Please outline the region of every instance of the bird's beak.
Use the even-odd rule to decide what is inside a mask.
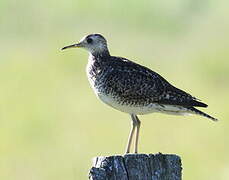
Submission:
[[[73,48],[82,47],[82,43],[81,42],[76,44],[75,44],[63,47],[61,50],[64,50],[69,48]]]

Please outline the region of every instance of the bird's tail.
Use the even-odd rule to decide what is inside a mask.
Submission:
[[[208,118],[214,121],[218,121],[219,120],[215,118],[197,109],[193,107],[191,107],[187,108],[191,111],[191,113],[200,115],[204,117]]]

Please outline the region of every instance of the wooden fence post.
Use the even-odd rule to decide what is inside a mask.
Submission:
[[[96,157],[93,160],[93,166],[90,170],[89,175],[89,180],[182,180],[182,172],[181,161],[180,157],[176,155],[164,154],[159,153],[157,154],[127,154],[123,156]]]

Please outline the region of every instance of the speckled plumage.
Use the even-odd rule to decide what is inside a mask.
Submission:
[[[91,85],[98,97],[107,96],[114,99],[118,105],[119,103],[121,108],[122,106],[137,107],[147,107],[152,108],[152,112],[159,112],[179,114],[188,113],[194,112],[194,110],[189,108],[194,106],[207,107],[207,105],[201,102],[197,101],[197,99],[189,94],[173,86],[161,76],[155,72],[147,68],[124,58],[111,56],[108,54],[103,55],[101,54],[96,54],[91,56],[90,54],[87,67],[87,74]],[[168,106],[172,106],[176,107],[173,113],[167,109]],[[123,111],[123,109],[120,109],[117,108],[108,102],[104,102],[119,110]],[[137,114],[147,114],[143,112]]]
[[[140,121],[136,115],[157,112],[172,114],[197,114],[208,118],[212,120],[216,121],[217,119],[195,108],[196,107],[206,107],[208,106],[189,94],[175,87],[157,73],[148,68],[121,57],[111,56],[109,52],[105,38],[99,34],[92,34],[83,38],[79,43],[62,48],[65,49],[71,47],[83,47],[89,51],[89,57],[86,71],[90,84],[98,98],[102,100],[105,103],[120,111],[130,114],[134,124],[133,125],[127,147],[127,154],[129,151],[135,126],[137,128],[137,132],[135,146],[135,152],[137,152],[138,132],[139,134]]]

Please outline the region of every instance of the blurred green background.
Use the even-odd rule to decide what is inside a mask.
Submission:
[[[176,86],[190,93],[206,102],[210,106],[204,111],[220,119],[217,123],[198,116],[172,116],[160,114],[153,114],[140,117],[142,124],[139,149],[141,153],[174,153],[182,156],[183,168],[183,179],[188,180],[198,179],[205,180],[229,180],[229,92],[229,22],[228,1],[198,0],[144,1],[100,0],[102,1],[78,0],[55,1],[49,0],[32,1],[26,0],[0,0],[0,47],[1,51],[0,62],[0,180],[62,180],[87,179],[87,174],[90,167],[92,157],[101,155],[105,156],[117,154],[123,154],[130,128],[130,119],[129,115],[116,111],[98,101],[89,86],[85,73],[85,69],[88,54],[84,50],[74,49],[62,52],[60,48],[78,41],[84,35],[95,32],[103,34],[108,40],[111,54],[126,57],[146,66],[158,72]]]

